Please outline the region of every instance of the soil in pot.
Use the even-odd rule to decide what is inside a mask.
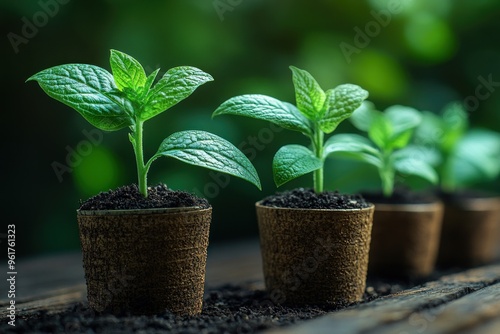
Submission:
[[[365,288],[371,227],[372,223],[373,207],[360,196],[343,195],[336,192],[326,192],[317,194],[311,189],[300,188],[295,190],[271,196],[256,204],[264,272],[266,287],[275,303],[291,305],[324,304],[332,304],[340,302],[353,302],[360,299]]]
[[[495,260],[497,256],[497,246],[500,242],[500,197],[476,191],[467,191],[469,192],[439,193],[445,205],[441,242],[438,259],[438,264],[443,267],[465,267],[483,264]]]
[[[121,187],[117,190],[101,194],[82,204],[82,208],[77,213],[89,305],[94,310],[100,312],[146,314],[162,312],[166,309],[179,314],[196,314],[201,312],[209,231],[211,216],[211,208],[205,200],[197,198],[187,193],[169,190],[165,185],[150,188],[149,199],[143,198],[136,186]]]
[[[391,197],[384,197],[382,193],[363,193],[364,197],[375,204],[375,209],[369,259],[369,275],[377,275],[389,277],[424,277],[430,275],[435,267],[439,244],[443,210],[442,204],[430,195],[413,192],[403,189],[397,189]]]

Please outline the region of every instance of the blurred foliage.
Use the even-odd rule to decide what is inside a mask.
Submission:
[[[370,99],[381,109],[394,104],[408,105],[420,110],[436,112],[453,99],[462,101],[471,96],[477,98],[478,106],[469,114],[472,125],[500,131],[500,92],[493,85],[487,98],[476,96],[483,79],[500,82],[499,45],[496,34],[500,27],[500,2],[493,0],[458,1],[444,0],[320,0],[316,2],[247,0],[240,1],[214,0],[141,1],[127,0],[84,1],[58,0],[20,1],[0,0],[0,20],[3,33],[2,58],[3,130],[2,150],[3,202],[8,214],[4,224],[18,224],[18,252],[26,254],[79,248],[75,212],[79,201],[99,192],[135,181],[134,159],[125,131],[103,134],[103,141],[59,180],[52,167],[53,161],[66,165],[67,147],[75,149],[86,139],[82,131],[93,129],[77,113],[45,96],[34,84],[23,84],[27,77],[44,68],[70,62],[89,63],[108,68],[109,49],[114,48],[132,55],[146,65],[148,73],[159,66],[164,70],[179,65],[196,66],[213,75],[216,80],[199,89],[194,95],[148,125],[144,154],[153,155],[162,139],[172,132],[185,129],[202,129],[219,134],[245,150],[261,175],[264,191],[260,191],[238,179],[219,179],[205,170],[166,160],[151,168],[150,183],[164,182],[172,187],[195,192],[208,198],[214,207],[211,240],[232,239],[257,235],[257,227],[253,203],[276,191],[271,175],[271,160],[278,148],[287,143],[306,144],[306,138],[296,133],[269,131],[269,126],[257,121],[227,116],[211,121],[211,112],[229,97],[246,93],[260,93],[293,103],[293,91],[288,66],[292,64],[309,71],[325,88],[348,82],[358,84],[370,91]],[[350,192],[379,186],[369,167],[353,162],[329,160],[326,169],[326,188]],[[286,188],[312,185],[309,175],[287,184]],[[491,190],[500,190],[497,180],[481,186]],[[337,131],[355,131],[346,121]],[[340,45],[349,46],[352,53],[348,58]],[[213,5],[227,4],[224,12]]]

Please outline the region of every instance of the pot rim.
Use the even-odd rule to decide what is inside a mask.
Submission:
[[[191,207],[162,208],[140,209],[134,209],[102,210],[84,210],[76,209],[77,215],[84,216],[109,216],[132,215],[138,215],[161,214],[168,214],[188,212],[204,212],[212,209],[211,205],[207,208],[203,208],[199,206],[193,206]]]
[[[406,212],[427,212],[427,211],[443,209],[444,205],[442,201],[437,200],[429,203],[411,203],[407,204],[405,203],[398,204],[378,203],[380,204],[374,203],[375,207],[375,211],[383,211]]]
[[[448,202],[444,202],[445,206],[456,206],[462,208],[466,210],[477,211],[484,211],[491,210],[493,206],[493,208],[497,208],[500,204],[500,196],[495,196],[491,197],[484,197],[470,198],[457,201],[453,202],[454,201]]]
[[[372,203],[368,202],[369,206],[365,208],[351,209],[323,209],[301,208],[296,208],[278,207],[274,207],[262,205],[262,200],[255,203],[256,208],[257,207],[282,211],[282,210],[293,211],[300,211],[321,212],[358,212],[369,211],[373,209],[374,209],[375,205]]]

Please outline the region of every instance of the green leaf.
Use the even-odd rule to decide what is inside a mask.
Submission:
[[[469,185],[476,182],[485,181],[496,178],[500,172],[500,134],[487,130],[474,129],[468,132],[457,144],[449,159],[447,169],[447,175],[444,176],[447,182],[463,186]]]
[[[326,97],[323,116],[319,122],[319,126],[322,131],[326,133],[330,133],[334,131],[339,124],[344,120],[350,117],[355,110],[360,107],[362,103],[368,96],[368,92],[357,85],[349,84],[344,84],[326,92]]]
[[[325,144],[323,154],[325,158],[332,154],[338,156],[361,161],[372,165],[378,168],[382,168],[382,161],[380,157],[380,152],[375,148],[374,148],[369,140],[359,135],[353,134],[340,134],[329,137]]]
[[[125,88],[129,88],[136,92],[136,94],[140,93],[145,85],[147,78],[144,70],[141,64],[134,58],[122,52],[115,50],[111,50],[110,63],[114,79],[117,86],[122,92]]]
[[[445,152],[450,152],[455,146],[460,139],[461,139],[468,127],[468,115],[464,108],[462,104],[456,102],[452,103],[445,107],[442,116],[442,134],[440,142],[441,149]]]
[[[389,144],[391,140],[393,134],[393,130],[390,121],[381,114],[373,122],[368,132],[368,136],[380,149],[385,150],[389,149]]]
[[[140,91],[141,100],[144,100],[149,92],[160,70],[161,69],[156,69],[155,71],[150,74],[147,78],[143,88],[142,89],[141,93]]]
[[[205,83],[213,80],[212,76],[195,67],[185,66],[171,68],[167,72],[149,92],[146,99],[146,105],[140,116],[142,120],[147,120],[163,112],[186,98],[194,92],[197,88]]]
[[[312,135],[312,127],[311,123],[304,115],[300,113],[296,107],[290,104],[265,95],[243,95],[234,97],[226,101],[215,110],[212,117],[225,114],[244,116],[267,121],[274,123],[286,129],[297,131],[310,136]]]
[[[420,112],[415,109],[408,107],[397,105],[388,108],[383,112],[384,116],[388,119],[391,124],[393,131],[394,136],[397,136],[409,130],[415,129],[420,123],[422,119]]]
[[[323,106],[326,98],[325,94],[317,82],[312,76],[311,74],[304,70],[302,70],[293,66],[289,66],[291,67],[294,87],[295,88],[296,102],[297,107],[301,113],[311,120],[317,120],[321,118]]]
[[[323,160],[316,157],[312,151],[305,147],[300,145],[286,145],[279,149],[275,155],[273,161],[273,171],[275,183],[278,187],[291,180],[321,168],[323,167]]]
[[[432,112],[424,111],[422,114],[422,120],[414,132],[414,139],[417,144],[434,146],[439,148],[444,135],[444,127],[442,119],[438,116]]]
[[[374,104],[369,101],[364,101],[360,107],[354,111],[350,118],[351,123],[358,129],[362,131],[368,132],[372,125],[375,120],[380,116],[381,112],[376,110]]]
[[[402,174],[418,176],[428,181],[433,184],[437,184],[439,178],[437,173],[431,165],[422,160],[414,159],[410,158],[398,159],[394,156],[394,166],[395,170]]]
[[[131,125],[133,121],[121,105],[107,95],[117,89],[112,75],[105,70],[97,66],[82,64],[69,64],[54,67],[44,70],[30,77],[27,81],[37,81],[45,92],[51,97],[78,111],[89,123],[102,130],[111,131],[117,130]]]
[[[159,156],[172,157],[186,163],[229,174],[241,178],[250,182],[261,189],[261,184],[257,173],[254,167],[245,155],[233,145],[224,139],[216,135],[203,131],[191,130],[193,131],[183,131],[175,133],[165,139],[161,144],[157,152],[151,159],[148,165]]]

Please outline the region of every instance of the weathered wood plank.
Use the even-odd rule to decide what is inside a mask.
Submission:
[[[369,333],[377,333],[398,334],[406,332],[425,332],[426,334],[445,333],[469,333],[474,329],[482,324],[500,318],[500,282],[466,295],[458,299],[437,308],[413,313],[406,319],[397,323],[386,326],[381,326],[367,332]]]
[[[269,333],[331,333],[334,328],[336,333],[376,333],[378,329],[385,329],[380,332],[386,334],[390,324],[400,323],[405,325],[395,333],[418,332],[416,326],[422,323],[422,319],[414,316],[423,310],[430,309],[449,303],[473,292],[500,281],[500,265],[493,265],[470,270],[463,273],[446,276],[437,281],[427,283],[423,285],[361,305],[343,311],[332,313],[314,320],[308,321],[301,325],[295,327],[269,331]]]

